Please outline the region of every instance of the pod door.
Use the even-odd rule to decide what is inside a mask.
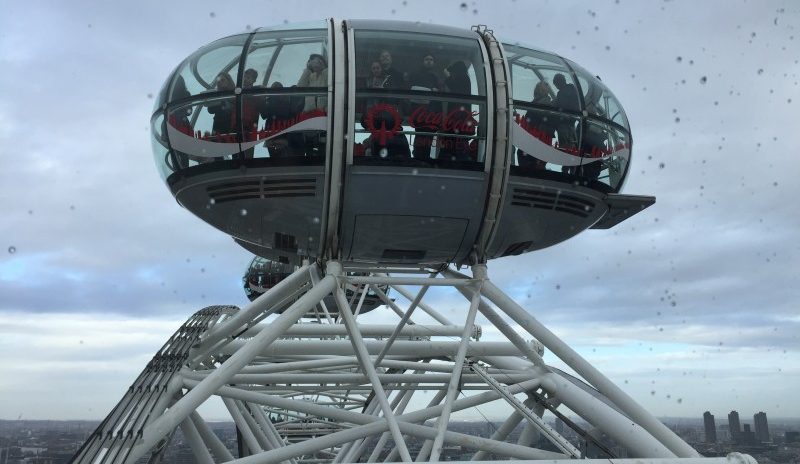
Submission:
[[[448,30],[416,31],[378,30],[380,23],[352,21],[348,23],[349,106],[346,167],[340,229],[342,259],[355,262],[435,264],[465,260],[471,251],[481,224],[487,191],[489,158],[487,134],[492,134],[488,108],[485,50],[476,33]]]

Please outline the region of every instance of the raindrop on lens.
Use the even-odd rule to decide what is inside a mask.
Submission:
[[[382,148],[379,152],[379,156],[383,158],[386,158],[388,155],[388,151],[386,148]]]
[[[212,19],[213,18],[217,15],[213,12],[210,12],[209,15]]]
[[[468,7],[468,5],[467,4],[462,2],[460,6],[461,11],[467,11]]]
[[[700,83],[702,84],[706,84],[707,80],[707,77],[706,76],[702,76],[700,79]]]
[[[8,253],[13,254],[16,252],[16,247],[12,246],[9,246],[8,251]]]
[[[247,210],[245,209],[241,209],[240,211],[240,215],[242,216],[246,216],[247,214]]]

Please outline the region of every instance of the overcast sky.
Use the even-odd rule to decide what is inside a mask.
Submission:
[[[210,304],[246,304],[240,278],[252,256],[177,204],[157,174],[150,148],[149,123],[154,95],[175,65],[199,47],[218,38],[252,28],[328,17],[412,20],[464,27],[485,23],[504,41],[532,45],[570,58],[596,74],[614,91],[628,113],[634,137],[633,162],[624,193],[656,195],[658,203],[609,231],[589,231],[548,250],[489,262],[491,278],[656,415],[699,417],[707,409],[721,418],[735,408],[747,423],[754,412],[765,411],[771,417],[800,417],[800,181],[800,86],[800,4],[789,1],[652,1],[614,0],[587,2],[405,0],[386,2],[360,1],[160,2],[4,2],[0,23],[0,230],[0,353],[5,354],[0,381],[0,419],[100,419],[109,411],[159,347],[190,314]],[[451,315],[468,307],[452,294],[438,293],[432,301]],[[482,322],[487,338],[496,335]]]

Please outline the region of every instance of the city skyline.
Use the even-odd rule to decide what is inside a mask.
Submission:
[[[800,139],[794,125],[800,93],[797,83],[800,8],[789,1],[693,4],[687,1],[636,3],[627,0],[553,5],[546,2],[425,2],[411,0],[396,4],[295,2],[240,3],[235,9],[210,2],[132,5],[10,3],[0,21],[0,59],[6,71],[0,80],[0,197],[7,206],[0,228],[0,350],[13,354],[0,381],[0,419],[102,419],[165,340],[194,312],[209,304],[246,304],[240,280],[252,255],[175,204],[153,165],[149,137],[153,98],[171,70],[194,49],[221,37],[257,27],[336,16],[416,20],[468,28],[475,23],[488,24],[499,37],[559,53],[598,74],[621,101],[631,121],[634,143],[631,174],[623,193],[657,196],[657,204],[608,231],[588,231],[548,250],[489,262],[491,279],[657,417],[698,417],[707,409],[720,420],[730,411],[765,411],[768,417],[800,417],[800,400],[793,392],[800,383],[800,275],[794,271],[800,247],[798,206],[787,199],[800,197],[795,151]],[[464,311],[452,294],[431,291],[429,297],[456,315]],[[484,341],[500,335],[484,319]]]

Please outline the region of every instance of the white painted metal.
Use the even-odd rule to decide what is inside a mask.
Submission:
[[[581,456],[582,443],[554,431],[546,409],[569,408],[566,413],[597,428],[645,464],[711,462],[691,455],[637,417],[632,422],[634,407],[606,393],[610,391],[574,353],[489,282],[484,265],[473,266],[473,278],[448,269],[440,270],[447,278],[396,278],[375,273],[368,276],[349,276],[336,261],[329,261],[324,269],[315,264],[305,266],[266,293],[242,311],[229,307],[201,311],[173,336],[94,435],[77,457],[75,463],[133,463],[151,452],[155,463],[179,425],[198,462],[271,463],[297,464],[450,460],[452,450],[460,450],[461,459],[549,460],[553,462]],[[357,289],[366,282],[375,287],[390,285],[394,293],[407,298],[409,306],[373,310],[370,317],[382,311],[400,322],[393,324],[367,324],[358,313],[359,298],[346,299],[345,289]],[[251,455],[236,459],[197,413],[198,406],[214,396],[222,398]],[[495,411],[505,402],[504,421],[488,438],[454,431],[450,416],[463,411]],[[456,325],[424,302],[425,290],[435,280],[463,293],[465,309]],[[482,330],[473,324],[479,310],[509,341],[478,341]],[[297,323],[300,318],[331,296],[338,307],[316,323]],[[556,355],[584,378],[576,380],[546,365],[543,357]],[[441,325],[417,325],[410,319],[416,306],[432,315]],[[272,314],[274,306],[289,296],[297,300],[280,314]],[[539,435],[548,438],[561,452],[538,449]],[[514,331],[508,317],[537,340],[527,341]],[[593,440],[586,432],[576,428],[577,440]],[[433,391],[433,398],[416,398],[421,390]],[[751,463],[749,456],[735,455],[734,462]],[[511,438],[513,430],[523,425],[519,440]],[[583,382],[606,389],[596,392]],[[629,463],[609,455],[611,462]],[[412,291],[399,285],[417,285]]]

